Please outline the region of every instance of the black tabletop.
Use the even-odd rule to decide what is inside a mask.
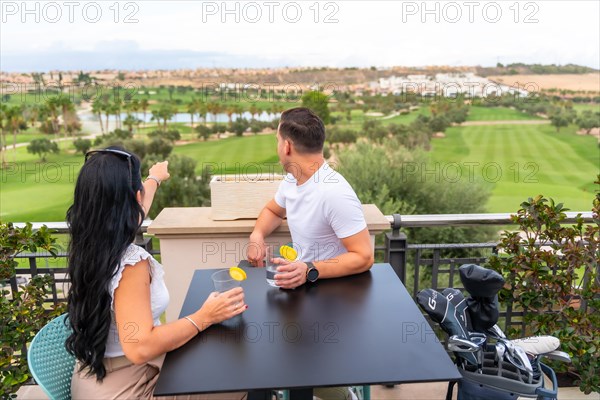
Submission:
[[[370,271],[349,277],[324,280],[292,290],[283,290],[267,286],[264,268],[245,268],[248,278],[242,284],[248,309],[242,315],[218,325],[212,326],[182,347],[167,354],[154,394],[155,396],[197,393],[372,384],[445,381],[460,380],[460,375],[407,291],[389,264],[376,264]],[[197,270],[194,274],[180,316],[189,315],[199,308],[213,288],[210,276],[214,270]]]

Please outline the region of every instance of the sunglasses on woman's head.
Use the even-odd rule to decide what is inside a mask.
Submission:
[[[99,153],[109,153],[125,157],[129,162],[132,156],[130,153],[116,149],[101,149],[99,150],[94,150],[90,151],[85,154],[85,161],[87,161],[91,155],[93,155]]]
[[[98,150],[94,150],[90,151],[85,154],[85,163],[92,155],[100,153],[109,154],[114,154],[121,157],[125,157],[128,163],[130,183],[132,183],[132,164],[131,157],[132,159],[132,154],[126,152],[121,150],[115,149],[102,149]]]

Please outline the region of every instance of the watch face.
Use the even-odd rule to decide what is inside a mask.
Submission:
[[[312,268],[308,271],[307,275],[307,279],[312,282],[315,282],[317,279],[319,275],[319,273],[317,269],[316,268]]]

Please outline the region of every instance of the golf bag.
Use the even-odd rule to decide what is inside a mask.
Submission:
[[[449,335],[448,348],[455,355],[455,362],[463,378],[458,383],[458,400],[507,400],[521,397],[534,398],[540,400],[556,400],[558,388],[554,371],[540,361],[544,357],[570,362],[569,355],[556,349],[561,345],[557,338],[545,336],[514,340],[508,340],[497,324],[499,314],[497,294],[504,284],[504,278],[495,271],[471,264],[464,264],[459,269],[461,282],[470,296],[466,298],[460,290],[453,288],[446,288],[440,293],[432,289],[421,290],[417,295],[417,304]],[[553,389],[545,389],[544,375],[552,381]],[[447,400],[452,398],[454,381],[448,387]]]

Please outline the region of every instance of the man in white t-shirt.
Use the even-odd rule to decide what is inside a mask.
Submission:
[[[265,253],[265,238],[281,224],[283,218],[287,218],[294,246],[299,252],[298,261],[291,263],[283,262],[275,276],[276,285],[285,289],[293,289],[306,283],[319,279],[341,277],[369,270],[374,261],[371,242],[360,201],[345,178],[328,165],[323,156],[323,146],[325,139],[325,128],[320,118],[307,108],[298,107],[282,112],[277,134],[277,150],[280,162],[287,173],[275,196],[260,213],[250,239],[247,256],[252,265],[261,266]]]

